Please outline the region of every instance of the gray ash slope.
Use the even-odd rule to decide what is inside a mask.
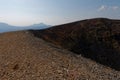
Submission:
[[[118,71],[116,71],[108,67],[106,67],[88,59],[84,58],[66,50],[59,48],[58,48],[51,44],[46,42],[43,40],[34,36],[31,32],[27,31],[16,31],[18,32],[14,32],[4,33],[0,34],[0,80],[120,80],[120,72]]]

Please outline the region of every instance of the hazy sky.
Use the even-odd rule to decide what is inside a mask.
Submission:
[[[0,0],[0,22],[3,22],[14,25],[20,25],[18,26],[25,25],[30,25],[35,23],[39,23],[42,22],[48,24],[53,25],[70,22],[79,20],[84,19],[98,17],[102,17],[113,18],[120,19],[120,0]]]

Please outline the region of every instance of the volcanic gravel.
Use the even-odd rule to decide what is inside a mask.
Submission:
[[[99,64],[89,59],[87,59],[85,58],[80,55],[73,54],[73,53],[58,47],[56,47],[53,45],[44,41],[44,40],[34,37],[34,35],[28,31],[18,31],[14,32],[2,33],[0,35],[0,80],[120,80],[120,72],[118,71],[116,71],[110,68]]]

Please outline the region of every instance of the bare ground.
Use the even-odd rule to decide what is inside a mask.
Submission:
[[[0,34],[0,80],[120,80],[120,72],[96,63],[96,62],[90,60],[82,57],[80,55],[76,55],[69,51],[54,47],[54,46],[40,39],[33,36],[34,35],[30,33],[27,31],[21,31],[17,32],[13,32]]]

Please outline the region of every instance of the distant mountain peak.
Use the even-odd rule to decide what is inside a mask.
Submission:
[[[33,26],[47,26],[47,25],[43,23],[40,23],[36,24],[31,25]]]
[[[2,22],[0,22],[0,25],[7,25],[8,27],[9,24]]]

